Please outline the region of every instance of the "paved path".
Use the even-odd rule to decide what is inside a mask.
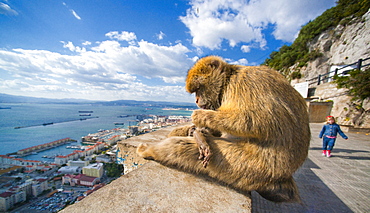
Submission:
[[[280,213],[295,212],[293,213],[310,212],[330,213],[345,212],[354,212],[363,213],[370,212],[370,134],[362,133],[352,133],[354,132],[344,133],[350,138],[347,141],[339,137],[332,152],[332,157],[328,158],[321,155],[321,148],[322,140],[318,136],[323,124],[311,124],[312,138],[309,152],[309,156],[302,168],[298,170],[294,176],[298,186],[302,200],[302,204],[277,204],[268,201],[259,196],[256,192],[252,192],[252,211],[255,213],[267,212]]]

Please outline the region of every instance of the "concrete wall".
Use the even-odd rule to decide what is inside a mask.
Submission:
[[[309,113],[309,117],[310,123],[318,123],[325,122],[326,120],[326,116],[330,115],[333,106],[333,102],[309,102],[308,107]]]

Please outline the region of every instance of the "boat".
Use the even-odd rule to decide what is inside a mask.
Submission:
[[[79,113],[93,113],[93,111],[79,111]]]
[[[113,123],[116,125],[124,125],[124,123],[118,122]]]
[[[81,114],[78,116],[91,116],[91,114]]]
[[[66,146],[67,149],[83,149],[83,147],[81,146]]]
[[[52,122],[48,122],[50,123],[45,123],[41,124],[44,126],[51,125],[55,124]]]
[[[129,117],[129,115],[120,115],[116,117],[121,118]]]

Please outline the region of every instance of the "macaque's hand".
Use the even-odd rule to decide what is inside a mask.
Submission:
[[[214,115],[215,111],[211,110],[206,110],[201,109],[193,111],[192,117],[192,121],[196,127],[197,126],[198,128],[203,127],[207,127],[207,123],[212,122]]]

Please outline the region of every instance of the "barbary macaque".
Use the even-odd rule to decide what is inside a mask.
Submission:
[[[136,153],[145,158],[154,160],[164,165],[176,168],[186,172],[207,175],[243,193],[248,193],[254,190],[266,199],[277,202],[295,202],[300,200],[298,190],[292,175],[303,163],[307,156],[311,134],[309,126],[307,107],[304,99],[287,81],[281,74],[265,66],[244,66],[228,64],[219,57],[209,56],[198,60],[188,72],[186,82],[186,90],[190,93],[195,93],[196,103],[201,109],[193,111],[192,120],[194,125],[175,129],[168,138],[154,145],[140,144]]]

